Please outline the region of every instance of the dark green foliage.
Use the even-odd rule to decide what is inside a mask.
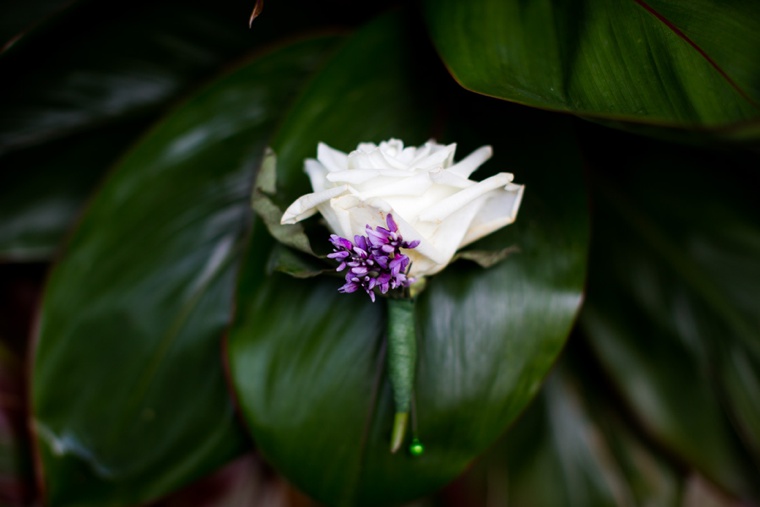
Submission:
[[[114,5],[94,1],[12,0],[0,9],[0,253],[0,352],[0,386],[9,400],[22,394],[20,357],[30,344],[27,386],[33,455],[18,424],[0,427],[3,475],[25,486],[36,461],[41,503],[54,506],[127,506],[153,502],[254,449],[287,481],[326,505],[392,505],[427,496],[419,505],[688,505],[697,476],[718,504],[758,504],[760,467],[760,222],[757,142],[760,131],[760,4],[753,0],[530,0],[427,0],[416,6],[357,6],[355,1],[267,2],[249,30],[250,6],[230,1],[136,1],[113,15]],[[389,452],[394,405],[386,367],[386,301],[372,304],[366,294],[338,294],[342,278],[324,257],[329,232],[317,216],[294,228],[277,226],[280,210],[311,189],[302,165],[321,141],[343,151],[394,137],[416,146],[430,139],[458,143],[458,158],[487,143],[495,153],[475,179],[508,170],[527,189],[516,223],[475,243],[444,271],[432,277],[416,301],[417,356],[412,433],[426,446],[422,456]],[[12,264],[53,261],[33,324],[13,316],[20,294],[9,280],[32,278],[38,286],[45,265]],[[240,492],[243,473],[256,474],[249,494],[264,495],[274,475],[256,461],[233,481]],[[197,506],[234,505],[240,497],[220,494],[217,505],[190,494]],[[8,495],[3,482],[0,497],[21,506],[30,494]],[[644,138],[585,122],[571,115],[649,136]],[[572,332],[559,368],[544,383]],[[23,307],[35,309],[34,295],[27,295]],[[1,406],[0,418],[21,409]]]

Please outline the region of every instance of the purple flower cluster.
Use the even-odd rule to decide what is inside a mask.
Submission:
[[[366,224],[366,236],[355,235],[353,243],[348,239],[332,234],[330,240],[335,249],[328,257],[340,262],[337,272],[349,268],[345,276],[346,283],[338,290],[342,293],[352,293],[363,287],[374,303],[376,286],[383,295],[392,289],[408,286],[415,280],[407,276],[410,260],[407,256],[401,253],[401,249],[414,249],[420,244],[419,240],[405,242],[398,232],[398,227],[390,213],[386,216],[387,229],[379,226],[374,230]]]

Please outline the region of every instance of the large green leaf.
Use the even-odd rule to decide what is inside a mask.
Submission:
[[[425,13],[434,43],[455,78],[465,87],[477,92],[537,107],[604,119],[673,126],[716,129],[756,127],[760,120],[760,3],[752,0],[652,0],[538,0],[527,2],[516,0],[426,0]]]
[[[603,142],[614,152],[627,149],[627,162],[600,157],[594,165],[615,164],[619,177],[598,180],[596,234],[592,252],[588,302],[582,321],[591,341],[616,383],[650,432],[703,474],[742,498],[760,498],[757,480],[760,461],[760,373],[760,323],[756,306],[760,296],[760,208],[753,190],[758,186],[757,156],[733,156],[728,153],[675,148],[662,144],[614,137]]]
[[[33,422],[49,505],[132,505],[160,495],[219,466],[238,452],[245,441],[234,418],[231,400],[223,382],[219,341],[230,317],[241,244],[248,228],[253,171],[264,152],[269,134],[293,92],[314,69],[334,43],[334,38],[322,37],[286,47],[259,58],[209,86],[165,119],[123,160],[97,193],[71,239],[64,257],[52,272],[44,297],[33,359]]]
[[[562,346],[580,302],[584,273],[587,233],[586,210],[579,158],[568,123],[528,110],[479,98],[448,87],[431,54],[411,52],[406,27],[397,15],[378,20],[358,33],[317,77],[292,110],[274,142],[282,194],[288,199],[310,190],[302,159],[313,156],[319,140],[346,151],[360,142],[397,136],[412,145],[428,138],[433,118],[450,120],[434,124],[444,141],[459,141],[464,154],[481,144],[493,143],[497,155],[484,172],[512,169],[528,189],[518,222],[489,238],[488,246],[518,245],[520,252],[488,271],[470,263],[459,263],[432,279],[419,300],[419,357],[416,398],[418,433],[428,449],[420,459],[388,452],[393,406],[384,368],[383,339],[385,324],[384,301],[373,304],[364,296],[339,294],[340,278],[298,280],[266,269],[272,241],[263,225],[257,221],[238,295],[238,317],[228,336],[231,373],[243,413],[258,447],[276,468],[299,488],[329,505],[373,505],[401,502],[434,490],[450,480],[491,443],[531,399]],[[429,106],[435,96],[446,99],[435,117]]]

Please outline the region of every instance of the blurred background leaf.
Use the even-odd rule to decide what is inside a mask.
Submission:
[[[5,113],[0,124],[0,152],[4,153],[88,130],[105,127],[128,117],[143,116],[218,69],[231,58],[252,47],[251,34],[245,30],[229,30],[234,18],[221,8],[202,7],[199,2],[183,3],[164,2],[160,3],[137,2],[116,17],[95,1],[79,5],[76,12],[68,14],[17,49],[5,54],[0,61],[4,72],[15,77],[2,83],[2,103]],[[28,61],[35,61],[35,70],[30,72]],[[108,19],[107,23],[92,21]],[[60,41],[51,46],[51,40]]]
[[[78,0],[6,0],[0,6],[0,53],[8,50],[28,33],[52,17],[68,8]]]
[[[611,408],[593,391],[579,391],[577,371],[567,372],[567,361],[563,358],[562,364],[545,383],[541,394],[497,445],[457,482],[440,495],[443,505],[465,505],[451,500],[451,493],[457,493],[473,504],[485,507],[508,506],[627,506],[642,505],[675,506],[680,504],[680,474],[668,463],[645,447]]]
[[[97,182],[151,124],[184,95],[254,49],[261,51],[264,44],[327,24],[340,26],[348,23],[348,16],[328,12],[310,2],[296,10],[277,2],[267,7],[267,23],[257,23],[250,31],[247,25],[248,7],[229,1],[207,2],[196,0],[181,2],[172,0],[159,2],[135,1],[114,17],[112,5],[95,2],[71,2],[64,11],[55,10],[46,23],[0,57],[0,71],[9,78],[0,82],[0,211],[0,261],[22,262],[50,260],[88,197],[95,190]],[[10,3],[7,11],[23,14]],[[353,15],[360,17],[366,9],[355,9]]]
[[[318,66],[336,39],[322,36],[267,53],[207,87],[157,125],[121,162],[95,195],[47,285],[34,357],[32,393],[35,429],[48,502],[54,505],[131,505],[155,498],[219,466],[240,452],[246,442],[238,428],[222,376],[220,339],[231,313],[240,246],[248,228],[253,171],[263,153],[271,129],[296,88]]]
[[[0,505],[11,507],[27,507],[33,505],[36,495],[31,446],[27,423],[28,409],[25,359],[27,352],[27,343],[43,283],[44,265],[28,264],[23,266],[0,265]]]
[[[29,451],[29,441],[25,426],[26,412],[22,360],[4,342],[0,340],[0,505],[12,507],[29,505],[33,492],[33,474]]]
[[[195,507],[317,507],[314,503],[294,490],[254,453],[248,453],[226,465],[219,470],[181,490],[173,493],[151,505],[151,507],[185,507],[191,505]]]
[[[408,507],[475,505],[756,505],[760,458],[758,272],[758,156],[733,150],[713,151],[656,143],[455,90],[428,45],[422,20],[405,10],[407,29],[387,27],[353,39],[319,76],[320,42],[304,31],[356,26],[378,14],[378,7],[342,0],[322,2],[270,2],[248,31],[252,2],[133,2],[113,16],[114,5],[88,1],[10,0],[0,5],[0,107],[0,351],[0,494],[0,503],[27,506],[34,496],[26,431],[22,425],[26,340],[46,266],[90,197],[89,205],[50,284],[33,375],[40,427],[67,437],[41,442],[43,476],[50,505],[126,505],[153,500],[216,470],[252,444],[237,425],[221,379],[219,339],[228,323],[237,264],[246,241],[251,254],[239,294],[241,317],[230,345],[238,348],[236,381],[248,422],[268,458],[300,487],[332,503],[356,496],[383,503],[414,496],[446,482],[491,443],[532,397],[566,336],[583,278],[587,219],[575,132],[579,124],[592,185],[595,221],[589,303],[568,354],[543,393],[501,442],[463,477],[440,493]],[[419,430],[429,454],[413,463],[387,455],[389,397],[380,362],[383,311],[360,300],[335,299],[335,280],[318,282],[313,294],[299,282],[250,268],[268,255],[269,239],[257,224],[250,239],[247,194],[263,145],[274,143],[287,200],[309,190],[300,166],[320,140],[349,151],[358,141],[392,137],[417,145],[430,137],[459,142],[459,155],[490,142],[498,155],[482,171],[511,170],[528,189],[518,224],[484,241],[483,246],[519,245],[521,251],[490,272],[462,262],[435,280],[424,300]],[[481,93],[664,138],[755,140],[760,139],[760,11],[750,0],[550,1],[424,2],[422,15],[443,62],[464,86]],[[314,506],[251,454],[163,501],[164,505],[243,505]],[[145,405],[124,403],[142,378],[147,389]],[[178,101],[233,66],[240,68],[183,102]],[[295,45],[272,52],[271,42],[306,39]],[[197,280],[209,281],[204,295],[191,299]],[[473,294],[503,295],[498,306]],[[161,341],[176,329],[180,334],[171,345]],[[259,72],[253,87],[242,76]],[[155,366],[156,384],[143,374]],[[162,125],[146,130],[171,110]],[[259,55],[241,66],[252,49]]]
[[[137,120],[118,127],[92,133],[84,133],[70,138],[46,143],[42,149],[35,147],[26,148],[2,157],[3,166],[0,172],[0,215],[4,218],[0,222],[0,262],[39,262],[51,260],[59,249],[65,234],[72,226],[83,205],[116,157],[146,126],[145,122]]]
[[[755,136],[760,132],[760,39],[760,3],[753,0],[708,0],[690,1],[539,0],[526,3],[518,0],[475,0],[466,2],[428,0],[425,4],[425,14],[432,39],[453,76],[466,88],[483,94],[540,108],[613,121],[717,131],[722,135],[741,136],[737,131],[746,131]]]
[[[558,366],[544,384],[541,394],[500,441],[458,480],[431,499],[434,507],[463,507],[469,505],[488,507],[538,507],[585,506],[738,507],[746,504],[725,495],[683,463],[675,460],[641,430],[614,390],[580,336],[573,336]]]
[[[534,111],[472,97],[458,89],[445,86],[445,75],[430,54],[410,52],[408,24],[400,14],[380,18],[356,33],[309,86],[287,117],[274,142],[283,196],[291,199],[309,190],[302,159],[314,155],[318,140],[348,152],[359,142],[396,136],[417,145],[432,135],[444,142],[458,141],[461,157],[483,144],[494,144],[496,156],[482,172],[514,171],[517,181],[528,186],[519,221],[480,243],[491,248],[516,245],[521,251],[489,271],[464,262],[433,278],[419,300],[419,363],[416,389],[419,433],[428,450],[420,459],[389,452],[392,405],[383,362],[384,304],[371,304],[368,298],[338,294],[339,280],[333,278],[302,281],[267,272],[268,234],[256,221],[239,293],[237,322],[229,335],[229,361],[240,405],[261,453],[293,484],[327,505],[379,505],[400,503],[433,491],[457,476],[473,458],[491,444],[532,398],[565,341],[580,301],[584,277],[587,233],[580,154],[573,138],[572,124]]]
[[[687,463],[731,493],[748,501],[760,498],[757,479],[760,474],[758,394],[760,363],[760,315],[757,304],[760,299],[760,208],[754,191],[760,182],[757,171],[760,161],[757,155],[679,147],[593,129],[591,155],[596,167],[617,169],[595,172],[595,239],[592,250],[588,298],[582,317],[583,328],[615,384],[650,433]],[[603,153],[594,147],[602,142],[610,151]],[[626,158],[605,155],[625,150]]]
[[[3,220],[0,224],[0,259],[7,261],[34,261],[50,259],[83,203],[105,172],[169,102],[251,46],[255,39],[244,30],[229,30],[236,18],[222,8],[224,3],[202,6],[199,2],[154,4],[135,2],[114,17],[112,7],[94,2],[80,2],[47,21],[45,27],[27,36],[22,44],[0,56],[0,67],[5,75],[14,77],[0,83],[0,105],[4,112],[0,125],[0,204]],[[29,62],[35,62],[32,72]]]

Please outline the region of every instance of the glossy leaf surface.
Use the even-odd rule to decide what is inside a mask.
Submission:
[[[241,243],[248,229],[253,172],[263,154],[270,133],[292,93],[320,62],[335,40],[324,37],[289,46],[261,57],[209,86],[161,122],[119,165],[94,198],[49,281],[43,303],[33,367],[33,419],[48,502],[52,505],[134,505],[161,495],[218,467],[239,452],[245,441],[233,414],[232,404],[224,383],[220,357],[220,340],[230,317]]]
[[[126,147],[128,143],[133,142],[147,125],[141,121],[132,122],[99,132],[82,134],[74,137],[45,144],[43,148],[33,147],[9,154],[1,159],[0,188],[0,262],[29,262],[50,260],[59,249],[65,234],[71,227],[86,201],[117,157]]]
[[[590,340],[616,384],[650,432],[693,467],[741,499],[757,501],[760,430],[758,387],[760,367],[760,323],[756,306],[760,296],[760,211],[753,189],[757,187],[757,157],[671,147],[663,144],[622,138],[629,154],[626,163],[601,157],[595,164],[614,163],[619,177],[598,180],[596,237],[592,253],[588,303],[584,310],[582,322]],[[614,151],[623,146],[612,142],[605,143]]]
[[[240,31],[230,30],[230,21],[223,9],[210,8],[194,3],[134,4],[117,17],[102,11],[104,7],[96,2],[84,6],[48,31],[35,35],[34,39],[0,61],[4,74],[16,76],[1,84],[3,117],[0,121],[0,153],[103,126],[125,117],[132,117],[149,112],[216,69],[233,55],[240,55],[250,44],[244,23]],[[109,23],[92,23],[92,19],[109,19]],[[35,61],[35,68],[30,68],[29,61]]]
[[[311,189],[303,170],[303,158],[314,157],[318,140],[342,150],[352,150],[358,142],[396,137],[417,145],[436,132],[442,142],[459,141],[460,158],[482,144],[493,143],[496,156],[478,176],[510,169],[528,188],[517,223],[483,241],[488,248],[518,245],[520,252],[487,271],[471,263],[458,263],[433,279],[418,301],[419,357],[416,388],[417,432],[428,450],[416,460],[403,452],[393,455],[388,450],[393,414],[391,393],[385,373],[383,339],[386,318],[383,300],[373,305],[365,295],[339,295],[340,277],[299,280],[266,269],[272,238],[257,220],[238,296],[238,317],[228,337],[231,372],[240,405],[257,445],[272,464],[298,487],[328,505],[372,505],[397,503],[428,493],[454,478],[475,456],[486,448],[531,399],[563,343],[579,304],[584,275],[587,232],[585,202],[578,155],[569,125],[535,112],[471,96],[457,89],[447,90],[442,72],[423,63],[436,61],[432,55],[410,53],[404,25],[397,17],[384,17],[357,33],[318,75],[289,114],[272,147],[278,155],[280,194],[286,203]],[[429,104],[437,97],[443,114],[434,116]]]
[[[602,119],[694,128],[747,128],[760,122],[760,3],[750,0],[649,1],[641,0],[539,0],[526,3],[518,0],[476,0],[467,2],[427,0],[425,14],[434,43],[455,78],[467,89],[532,106]]]

